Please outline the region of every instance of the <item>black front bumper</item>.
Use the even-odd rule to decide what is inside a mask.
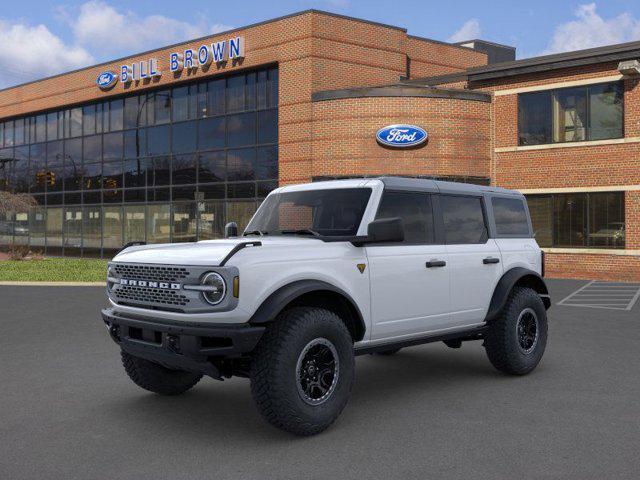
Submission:
[[[121,315],[111,308],[102,310],[102,317],[113,340],[126,352],[134,356],[146,359],[171,368],[197,372],[221,379],[220,373],[213,360],[240,358],[253,350],[263,334],[265,327],[245,324],[237,325],[222,324],[208,325],[160,320]]]

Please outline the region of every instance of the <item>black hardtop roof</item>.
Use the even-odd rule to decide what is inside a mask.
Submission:
[[[386,188],[404,190],[418,190],[435,192],[453,194],[466,194],[481,195],[487,193],[516,196],[522,197],[521,192],[493,186],[484,186],[474,184],[427,179],[387,176],[378,178],[382,181]]]

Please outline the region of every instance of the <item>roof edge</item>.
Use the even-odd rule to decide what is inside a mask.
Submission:
[[[421,86],[402,84],[391,85],[375,87],[364,87],[321,91],[312,93],[312,102],[317,102],[357,98],[388,97],[408,97],[437,98],[454,99],[472,101],[478,101],[487,103],[491,103],[491,94],[483,92],[478,92],[466,90],[436,88],[427,86]]]
[[[0,93],[13,89],[23,87],[32,84],[91,69],[126,60],[130,58],[150,54],[162,50],[168,49],[190,43],[201,41],[216,36],[226,35],[235,32],[257,27],[291,18],[308,14],[317,14],[384,27],[401,31],[407,33],[406,28],[358,18],[335,13],[317,9],[306,9],[266,20],[257,22],[223,31],[210,34],[192,39],[187,39],[183,41],[167,45],[162,46],[141,52],[134,53],[121,57],[67,71],[0,89]]]

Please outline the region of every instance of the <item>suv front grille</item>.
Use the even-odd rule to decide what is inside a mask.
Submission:
[[[120,301],[135,304],[147,304],[151,303],[164,305],[181,306],[186,306],[190,301],[186,296],[172,290],[150,288],[125,285],[120,285],[118,289],[114,293],[116,298]]]
[[[118,277],[132,279],[136,279],[163,282],[177,282],[189,277],[189,271],[183,267],[135,265],[119,264],[115,264],[115,272]]]

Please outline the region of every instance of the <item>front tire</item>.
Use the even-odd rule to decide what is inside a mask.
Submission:
[[[501,316],[490,324],[485,339],[485,350],[490,361],[495,368],[505,373],[515,375],[523,375],[529,373],[536,368],[542,357],[546,347],[548,332],[546,310],[540,296],[533,290],[529,288],[515,287],[510,294]]]
[[[251,390],[259,412],[270,424],[293,434],[305,436],[320,433],[331,425],[346,406],[354,381],[354,356],[352,339],[345,325],[337,315],[323,308],[297,307],[285,311],[268,327],[256,348],[251,365]]]
[[[172,370],[150,361],[129,354],[121,350],[122,362],[125,370],[129,377],[135,384],[144,389],[158,394],[170,396],[182,394],[190,389],[197,384],[202,377],[201,374],[179,370]]]

